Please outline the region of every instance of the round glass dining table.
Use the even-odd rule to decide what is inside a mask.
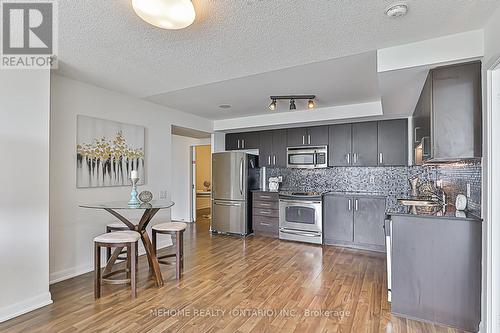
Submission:
[[[163,280],[158,260],[155,255],[155,252],[148,234],[147,233],[146,228],[156,213],[161,209],[166,209],[171,208],[174,204],[174,202],[167,200],[154,200],[148,203],[144,203],[137,205],[129,205],[127,201],[120,201],[78,205],[83,208],[96,209],[101,209],[110,213],[122,222],[131,230],[139,232],[147,255],[149,265],[153,272],[156,284],[160,288],[163,284]],[[137,224],[135,224],[117,211],[122,210],[145,210],[141,218]],[[108,261],[102,275],[109,274],[115,262],[123,249],[124,248],[116,248]]]

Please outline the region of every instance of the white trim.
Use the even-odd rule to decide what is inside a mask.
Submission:
[[[56,272],[51,273],[49,282],[51,285],[60,282],[80,275],[85,274],[94,270],[94,262],[87,262],[87,263],[74,267]],[[172,239],[165,238],[158,242],[158,249],[160,249],[171,246],[173,245]],[[145,251],[141,245],[139,248],[139,256],[145,255]],[[104,250],[102,254],[103,256],[101,261],[102,263],[102,267],[104,267],[106,263],[104,257]],[[164,235],[166,237],[169,235]]]
[[[53,303],[50,292],[46,292],[26,300],[4,307],[0,309],[0,323],[32,311],[45,306]]]
[[[500,331],[500,266],[499,262],[500,258],[500,227],[497,222],[500,221],[500,208],[498,204],[500,200],[500,189],[497,187],[500,182],[500,171],[498,167],[500,164],[500,132],[494,130],[500,128],[500,97],[496,94],[500,94],[500,58],[493,67],[487,70],[486,105],[486,138],[487,156],[485,177],[486,193],[485,235],[483,239],[485,240],[483,265],[484,264],[483,274],[486,273],[485,284],[483,292],[486,307],[483,314],[482,332],[493,333]]]
[[[484,31],[480,29],[421,41],[377,50],[377,69],[379,73],[382,72],[422,66],[434,65],[444,63],[462,61],[469,59],[478,59],[484,55]]]

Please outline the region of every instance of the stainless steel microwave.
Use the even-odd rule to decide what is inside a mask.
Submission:
[[[287,167],[292,168],[306,168],[310,169],[317,168],[328,168],[328,148],[327,144],[322,146],[314,146],[292,147],[287,147]]]

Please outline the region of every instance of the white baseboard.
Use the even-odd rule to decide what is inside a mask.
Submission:
[[[57,283],[80,275],[90,272],[94,270],[94,265],[92,261],[87,263],[56,272],[50,273],[49,279],[51,284]],[[171,238],[166,238],[159,241],[158,246],[159,249],[173,245]],[[145,250],[140,245],[139,250],[139,255],[145,255]],[[102,260],[102,267],[105,267],[105,262],[106,261]]]
[[[20,302],[10,305],[6,307],[0,308],[0,323],[21,315],[42,307],[53,303],[50,292],[47,292],[42,294]]]

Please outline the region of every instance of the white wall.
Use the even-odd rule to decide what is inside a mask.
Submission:
[[[172,173],[173,177],[172,184],[172,200],[177,203],[172,209],[172,219],[178,221],[185,221],[192,222],[191,215],[191,178],[191,157],[190,150],[191,146],[197,145],[200,140],[182,136],[172,135]]]
[[[489,69],[500,57],[500,8],[497,8],[493,15],[489,19],[484,29],[485,54],[483,64],[484,62],[484,68]]]
[[[50,74],[48,70],[0,70],[0,150],[2,154],[2,162],[0,166],[2,190],[0,194],[0,224],[2,228],[0,236],[0,322],[42,306],[52,303],[49,288],[49,118]]]
[[[171,125],[187,127],[207,132],[212,132],[212,121],[94,86],[75,81],[55,74],[52,80],[51,98],[50,171],[50,282],[58,281],[93,270],[93,237],[104,232],[106,223],[115,221],[114,217],[104,211],[79,208],[78,204],[122,200],[129,200],[130,187],[122,187],[77,189],[75,175],[76,155],[75,151],[76,141],[76,116],[80,114],[127,123],[146,126],[146,184],[138,190],[150,190],[157,199],[160,191],[167,191],[169,198],[172,190]],[[170,218],[170,210],[163,210],[158,213],[153,222],[158,222]],[[141,212],[126,212],[127,216],[138,218]]]

